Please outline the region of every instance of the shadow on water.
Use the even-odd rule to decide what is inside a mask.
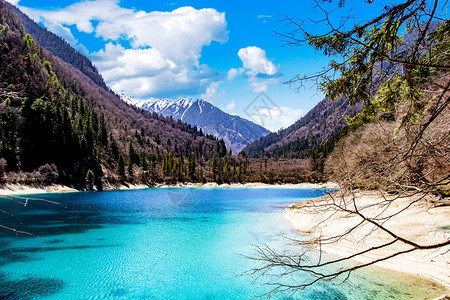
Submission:
[[[235,298],[250,299],[256,293],[254,284],[247,284],[247,280],[219,279],[224,274],[229,277],[242,270],[233,266],[247,263],[229,255],[226,249],[232,249],[233,253],[247,253],[247,243],[280,243],[285,233],[295,229],[277,223],[278,215],[272,220],[270,214],[279,214],[286,206],[300,199],[320,195],[318,191],[312,192],[283,189],[226,190],[210,189],[157,189],[141,191],[87,193],[76,193],[68,195],[43,195],[46,199],[63,203],[67,209],[46,203],[33,203],[26,207],[4,207],[0,201],[0,208],[10,211],[19,217],[23,224],[19,224],[12,218],[7,221],[12,227],[34,233],[47,242],[42,244],[34,238],[22,236],[18,240],[9,232],[0,231],[0,267],[5,266],[0,274],[0,299],[33,299],[55,295],[64,299],[74,291],[91,293],[104,298],[160,298],[165,292],[174,299],[179,291],[194,295],[193,299],[218,299],[221,293],[234,293]],[[365,274],[364,280],[351,280],[350,288],[329,284],[320,285],[291,296],[285,295],[275,299],[333,299],[337,300],[358,299],[410,299],[396,289],[398,282],[385,284],[386,278],[374,279],[374,274]],[[53,273],[40,272],[40,266],[45,265],[48,259],[65,256],[75,267],[68,272],[60,272],[57,278],[52,278]],[[24,271],[13,263],[30,262],[30,268]],[[241,291],[248,292],[248,297],[241,297]],[[85,259],[85,264],[78,264],[81,258]],[[108,271],[99,274],[98,268]],[[205,266],[209,263],[210,268],[205,272]],[[372,283],[368,284],[365,279],[369,277]],[[199,294],[191,291],[196,288]],[[123,244],[115,243],[123,240]]]
[[[40,258],[32,256],[26,254],[41,253],[56,251],[79,250],[108,248],[110,249],[123,246],[119,244],[107,244],[105,245],[81,245],[73,246],[51,247],[44,246],[42,247],[22,247],[6,249],[0,250],[0,267],[10,264],[20,262],[27,262],[40,260]]]
[[[17,253],[34,253],[38,252],[55,251],[76,250],[92,249],[109,248],[117,247],[121,247],[123,245],[117,244],[109,244],[105,245],[79,245],[75,246],[55,247],[29,247],[17,248],[9,249],[5,251],[1,251],[0,254],[3,254],[3,252],[9,251]]]
[[[308,292],[307,293],[305,299],[318,300],[346,300],[348,299],[346,295],[342,292],[335,288],[329,287],[323,287],[320,289],[313,289],[312,291]],[[303,299],[303,296],[299,298],[299,299]]]
[[[62,290],[64,286],[64,282],[62,280],[53,278],[41,278],[29,277],[21,279],[12,280],[5,274],[0,274],[0,299],[34,299],[52,295],[57,293]]]
[[[6,250],[0,251],[0,267],[13,263],[20,262],[26,262],[38,260],[37,258],[31,258],[31,257],[24,254],[15,252],[13,249],[9,249],[11,250]]]
[[[130,291],[124,288],[119,288],[112,290],[109,295],[110,297],[117,298],[128,296],[126,295],[130,293]]]

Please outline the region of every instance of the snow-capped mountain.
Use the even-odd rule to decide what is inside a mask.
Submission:
[[[199,99],[195,101],[186,98],[182,98],[174,102],[168,99],[155,99],[139,102],[132,100],[128,102],[151,112],[155,112],[167,117],[171,116],[175,119],[182,121],[202,129],[205,134],[209,134],[223,139],[227,147],[235,154],[239,153],[245,146],[256,140],[270,133],[270,131],[252,122],[237,116],[226,113],[204,100]]]
[[[123,91],[122,91],[118,94],[122,101],[123,101],[128,104],[135,105],[137,102],[137,100],[133,97],[127,94]]]

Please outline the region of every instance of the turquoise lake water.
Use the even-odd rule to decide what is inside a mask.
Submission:
[[[2,199],[0,208],[16,214],[24,224],[18,224],[15,219],[5,215],[1,216],[1,223],[28,231],[44,239],[45,243],[36,238],[22,236],[16,237],[10,232],[0,230],[0,299],[246,299],[251,299],[267,292],[270,288],[263,284],[275,280],[265,275],[257,279],[245,274],[258,263],[245,257],[255,255],[255,247],[266,244],[276,249],[289,249],[293,247],[291,238],[301,236],[283,216],[283,209],[291,203],[321,195],[321,192],[298,189],[190,189],[160,188],[133,191],[90,192],[40,195],[39,198],[60,202],[68,208],[41,202],[29,202],[26,208]],[[272,298],[280,299],[430,299],[440,294],[439,287],[416,277],[375,269],[356,273],[344,284],[331,283],[319,284],[294,295],[280,294]],[[301,279],[302,274],[296,274],[286,280],[294,282]]]

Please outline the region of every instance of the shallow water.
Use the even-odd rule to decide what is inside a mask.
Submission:
[[[2,215],[2,223],[30,232],[44,239],[45,243],[36,238],[20,236],[16,238],[10,232],[0,231],[0,299],[196,299],[250,299],[268,292],[270,288],[263,283],[271,282],[274,278],[264,277],[257,279],[249,275],[241,275],[256,266],[256,262],[244,257],[255,254],[255,246],[267,244],[276,249],[285,249],[293,246],[288,237],[300,236],[283,216],[283,210],[288,204],[322,194],[318,192],[298,189],[186,189],[162,188],[133,191],[93,192],[42,195],[38,197],[56,201],[65,205],[66,209],[49,203],[31,202],[25,208],[12,203],[3,201],[0,208],[15,213],[24,224],[19,224],[12,218]],[[349,281],[341,285],[333,283],[320,284],[294,295],[290,299],[430,299],[443,293],[440,287],[415,277],[374,269],[352,275]],[[287,299],[287,294],[274,296],[280,299]],[[299,274],[287,280],[299,280]]]

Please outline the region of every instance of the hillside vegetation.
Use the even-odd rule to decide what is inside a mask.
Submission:
[[[320,180],[321,175],[310,170],[308,161],[291,164],[288,172],[280,172],[279,168],[284,162],[266,162],[263,169],[261,161],[250,160],[245,156],[232,156],[226,148],[224,141],[203,133],[195,127],[127,104],[116,95],[104,87],[103,80],[88,75],[97,74],[95,68],[86,74],[50,52],[26,32],[20,20],[8,4],[1,0],[0,5],[0,159],[0,183],[48,184],[58,182],[82,188],[93,188],[102,189],[105,183],[113,184],[121,182],[141,182],[145,183],[191,181],[242,182],[263,180],[267,182],[292,182]],[[29,30],[51,45],[58,45],[51,49],[78,55],[67,43],[61,44],[61,39],[49,33],[26,17],[22,16],[28,23]],[[92,66],[90,61],[84,65]]]
[[[33,182],[49,175],[46,179],[57,180],[63,182],[84,184],[87,180],[101,185],[102,181],[140,180],[143,175],[161,180],[160,165],[166,152],[171,152],[178,156],[188,157],[193,152],[198,160],[208,161],[218,150],[223,142],[211,137],[206,137],[191,126],[128,106],[115,95],[101,87],[79,71],[55,56],[35,42],[31,35],[25,33],[19,20],[4,2],[1,2],[0,44],[1,48],[0,73],[0,150],[2,176],[9,172],[16,172],[16,178],[12,173],[7,180]],[[222,151],[218,156],[223,156],[227,153]]]
[[[30,34],[35,40],[39,44],[48,50],[54,55],[60,58],[82,72],[98,85],[108,90],[108,89],[102,77],[96,68],[89,59],[71,47],[68,42],[51,32],[43,28],[37,24],[16,7],[6,2],[3,4],[15,13],[21,22],[26,33]]]
[[[347,122],[344,117],[354,116],[360,107],[351,107],[347,102],[347,97],[342,97],[335,101],[330,101],[326,98],[319,102],[315,107],[299,120],[295,123],[287,128],[263,137],[249,145],[243,150],[248,156],[253,157],[293,158],[307,158],[311,156],[314,150],[319,147],[332,136],[340,132],[340,130],[347,126]]]
[[[347,1],[332,2],[337,8],[333,11],[316,2],[317,8],[323,15],[312,21],[326,24],[325,33],[306,27],[306,21],[285,17],[292,30],[282,36],[293,46],[307,44],[331,58],[327,68],[315,75],[298,75],[289,82],[300,84],[305,80],[315,79],[331,101],[340,101],[344,95],[349,106],[361,106],[357,115],[347,118],[348,126],[312,152],[313,160],[320,163],[328,178],[338,183],[339,192],[329,194],[318,201],[312,200],[299,204],[301,224],[307,224],[312,235],[295,241],[302,249],[297,252],[278,251],[268,247],[259,249],[258,262],[264,264],[254,270],[256,274],[274,274],[271,294],[289,291],[291,295],[319,282],[334,280],[338,282],[345,281],[357,270],[386,261],[394,264],[397,257],[404,256],[406,264],[423,262],[425,267],[435,265],[444,270],[448,265],[444,257],[449,253],[450,240],[445,226],[433,221],[449,219],[450,174],[450,20],[444,18],[448,16],[446,1],[406,1],[382,7],[382,12],[372,19],[353,24],[353,16],[346,14],[339,25],[335,24],[335,11],[344,11]],[[319,255],[318,261],[308,259],[312,251],[325,251],[338,248],[336,258]],[[284,284],[283,279],[297,272],[305,273],[296,284]],[[363,1],[358,7],[365,5],[385,5],[377,1]]]

